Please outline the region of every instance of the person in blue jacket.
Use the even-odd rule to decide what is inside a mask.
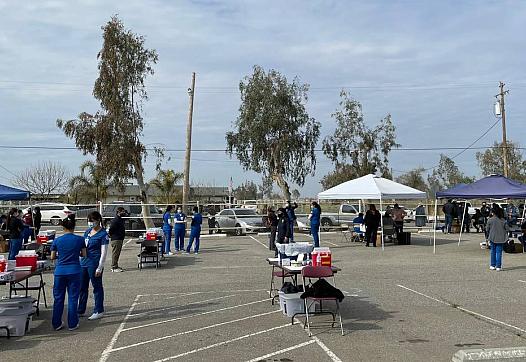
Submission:
[[[175,246],[176,252],[184,251],[184,240],[186,232],[186,215],[182,211],[182,207],[177,205],[177,211],[174,217],[174,226],[175,242]]]
[[[290,236],[289,238],[290,242],[294,242],[294,229],[296,222],[297,218],[295,213],[295,209],[299,208],[298,207],[297,203],[295,202],[292,204],[290,200],[288,200],[285,207],[286,213],[289,219]]]
[[[311,212],[309,216],[311,234],[313,238],[313,242],[315,248],[320,246],[319,241],[320,217],[321,217],[321,208],[319,204],[315,201],[314,200],[311,204]]]
[[[168,205],[170,206],[167,206],[166,210],[163,215],[163,227],[162,227],[164,235],[164,240],[163,249],[162,247],[163,254],[172,255],[171,250],[171,240],[172,232],[171,217],[171,213],[173,209],[173,205]]]
[[[104,266],[106,258],[109,241],[109,235],[102,226],[103,219],[99,212],[93,211],[88,216],[88,228],[84,234],[84,239],[87,250],[87,256],[81,259],[81,286],[79,300],[78,313],[80,317],[85,315],[89,290],[89,282],[92,284],[95,303],[93,313],[88,319],[95,320],[102,318],[104,314],[104,292],[102,279]]]
[[[186,251],[189,254],[191,249],[194,239],[195,240],[194,254],[198,254],[200,242],[201,227],[203,219],[198,207],[194,206],[193,210],[193,214],[191,224],[191,229],[189,241]]]
[[[74,213],[66,217],[62,222],[64,234],[53,241],[51,248],[51,260],[56,260],[54,274],[54,278],[53,293],[54,299],[52,321],[53,328],[57,331],[65,327],[62,319],[66,290],[68,295],[68,327],[70,331],[76,330],[79,326],[78,305],[81,280],[81,269],[79,257],[86,257],[86,246],[83,237],[74,234],[76,222]]]

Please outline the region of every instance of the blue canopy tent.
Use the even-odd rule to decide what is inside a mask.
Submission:
[[[460,184],[448,190],[437,192],[435,201],[434,240],[434,247],[435,249],[436,233],[437,211],[437,203],[438,199],[451,198],[460,198],[465,200],[465,208],[468,199],[526,199],[526,185],[500,175],[490,175],[474,182],[471,184]],[[462,227],[459,238],[459,245],[462,235]],[[464,213],[462,223],[464,223]]]
[[[0,201],[24,200],[26,200],[30,199],[30,192],[3,185],[0,184]]]

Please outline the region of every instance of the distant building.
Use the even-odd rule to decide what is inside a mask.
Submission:
[[[229,191],[227,187],[201,186],[191,186],[190,191],[190,201],[194,202],[198,201],[201,203],[224,203],[228,202]],[[141,202],[141,196],[138,185],[125,185],[124,188],[109,187],[105,201],[105,203],[111,203],[116,201],[133,202]],[[155,186],[150,186],[147,191],[147,195],[151,202],[155,202],[155,199],[163,196]],[[182,194],[182,186],[176,186],[176,193]]]

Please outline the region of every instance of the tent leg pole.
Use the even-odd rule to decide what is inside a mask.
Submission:
[[[380,206],[381,224],[381,243],[382,251],[385,250],[384,243],[384,236],[383,221],[383,217],[382,213],[383,211],[383,206],[382,199],[380,196]]]
[[[437,199],[435,199],[434,211],[434,215],[433,232],[433,254],[436,254],[436,235],[437,217]]]
[[[464,225],[465,217],[466,214],[467,200],[465,200],[464,205],[463,211],[462,220],[460,227],[460,232],[459,237],[458,246],[460,246],[461,239]]]

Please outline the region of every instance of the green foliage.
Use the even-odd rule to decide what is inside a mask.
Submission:
[[[464,175],[452,159],[445,155],[441,154],[439,164],[428,177],[429,189],[430,193],[433,195],[438,191],[448,189],[461,183],[469,184],[475,181],[475,178]]]
[[[419,167],[409,171],[408,172],[397,177],[395,181],[410,187],[412,187],[421,191],[428,191],[428,186],[424,177],[424,168]]]
[[[156,202],[164,204],[174,204],[181,199],[182,195],[177,189],[177,184],[183,180],[184,176],[181,172],[178,173],[173,170],[169,169],[167,170],[159,170],[157,175],[154,179],[150,181],[150,185],[156,187],[161,195],[157,198]]]
[[[131,178],[143,179],[143,167],[142,162],[146,155],[146,150],[140,139],[143,131],[142,104],[148,98],[144,83],[146,76],[155,73],[151,65],[156,63],[158,58],[155,50],[149,50],[144,47],[144,38],[125,29],[121,21],[115,15],[103,28],[103,46],[98,55],[99,62],[98,66],[99,76],[95,82],[93,95],[99,102],[102,109],[93,115],[85,112],[81,113],[78,119],[70,120],[57,120],[57,126],[64,132],[67,137],[74,139],[77,148],[85,154],[95,155],[97,164],[104,165],[103,172],[118,185]]]
[[[94,202],[106,199],[108,188],[110,185],[109,181],[103,169],[92,161],[85,161],[80,167],[80,174],[71,178],[69,181],[70,194],[74,196],[75,201]]]
[[[360,103],[350,97],[347,92],[341,91],[340,108],[332,116],[336,121],[336,128],[333,134],[324,138],[322,147],[324,153],[335,165],[335,170],[322,179],[322,185],[326,188],[338,180],[348,181],[349,179],[379,172],[383,177],[391,178],[388,156],[393,148],[400,147],[396,142],[396,130],[389,114],[383,118],[377,126],[371,129],[365,123]]]
[[[315,148],[320,132],[320,124],[309,116],[305,108],[307,97],[308,85],[300,83],[296,77],[291,84],[277,70],[270,70],[266,73],[260,66],[254,66],[252,75],[244,78],[239,85],[241,96],[241,102],[238,118],[233,122],[234,130],[226,134],[227,152],[231,155],[235,154],[244,170],[250,170],[262,174],[264,179],[269,179],[276,183],[281,189],[285,198],[290,198],[289,181],[303,186],[306,178],[309,174],[314,175],[316,164]]]
[[[251,181],[246,181],[246,182],[239,186],[233,190],[234,195],[237,200],[254,200],[259,198],[260,194],[258,191],[258,185]]]
[[[495,142],[493,147],[483,152],[477,152],[476,158],[483,175],[499,174],[503,174],[503,143]],[[517,181],[524,183],[526,183],[526,160],[523,160],[523,156],[518,144],[514,142],[508,141],[507,146],[508,172],[508,177]]]

